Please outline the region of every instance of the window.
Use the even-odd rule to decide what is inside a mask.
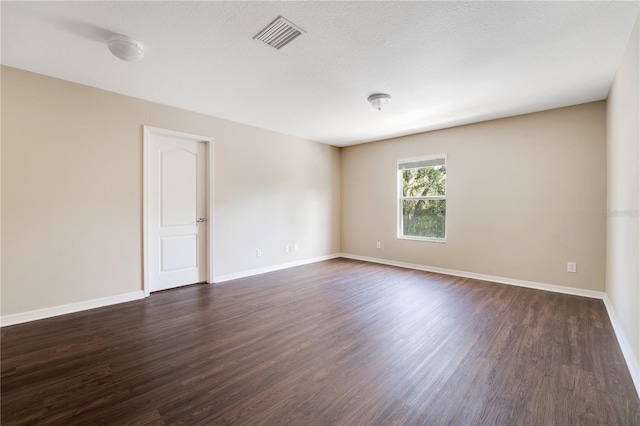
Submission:
[[[433,156],[399,161],[398,166],[399,216],[398,238],[402,238],[435,241],[445,241],[446,217],[446,155]]]

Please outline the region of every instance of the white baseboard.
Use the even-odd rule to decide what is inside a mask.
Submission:
[[[120,303],[122,303],[145,298],[144,292],[141,290],[134,292],[128,293],[97,299],[90,300],[36,310],[10,315],[0,316],[0,327],[8,326],[57,316]],[[324,256],[256,269],[215,277],[215,282],[217,283],[260,274],[303,265],[341,257],[338,253],[332,255]]]
[[[214,277],[214,283],[221,283],[227,281],[253,276],[261,274],[295,267],[342,257],[342,254],[333,254],[329,255],[323,256],[281,264],[260,268],[253,269],[235,273],[222,275]]]
[[[399,267],[443,274],[499,283],[566,294],[599,299],[603,299],[606,293],[602,292],[555,285],[502,277],[436,267],[377,258],[342,253],[340,257]]]
[[[606,293],[603,299],[606,308],[615,333],[622,352],[630,373],[638,395],[640,398],[640,367],[637,362],[631,346],[622,328],[615,310],[608,296]]]
[[[46,318],[67,314],[110,305],[136,300],[144,298],[144,292],[140,290],[138,291],[112,296],[57,306],[10,315],[0,317],[0,327],[8,326]]]

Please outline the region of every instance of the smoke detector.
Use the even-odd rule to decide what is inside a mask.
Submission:
[[[133,62],[141,60],[144,56],[144,49],[142,43],[132,38],[125,35],[116,34],[111,37],[108,44],[108,47],[112,54],[122,60]]]

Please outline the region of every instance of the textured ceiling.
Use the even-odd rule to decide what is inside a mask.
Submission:
[[[638,2],[174,2],[1,2],[2,64],[288,134],[340,146],[604,99],[608,92],[638,12]],[[280,14],[307,32],[278,51],[252,38]],[[129,35],[144,43],[146,55],[142,62],[128,64],[111,55],[105,43],[113,32]],[[394,99],[379,113],[366,102],[368,95],[378,92],[389,93]]]

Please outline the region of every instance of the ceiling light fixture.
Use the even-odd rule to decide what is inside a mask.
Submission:
[[[108,44],[109,49],[113,55],[125,61],[135,62],[141,60],[144,56],[144,49],[142,43],[132,38],[125,35],[116,34],[111,37]]]
[[[387,94],[377,93],[378,94],[373,94],[368,97],[368,100],[372,107],[380,111],[386,104],[390,102],[391,98],[391,96]]]

